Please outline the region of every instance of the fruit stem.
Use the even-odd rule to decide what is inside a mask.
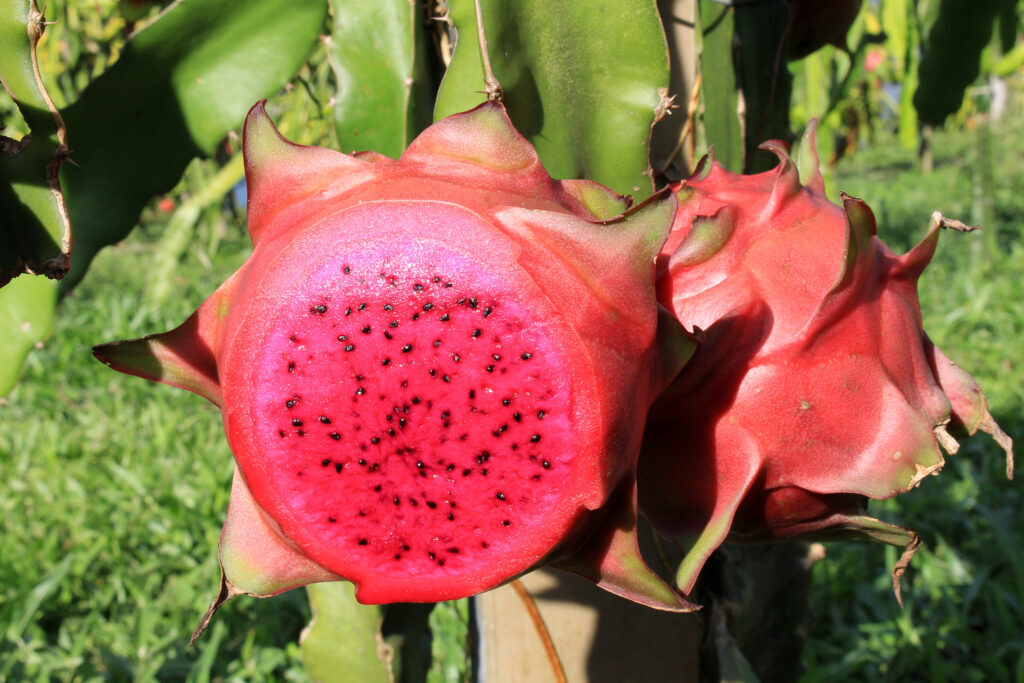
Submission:
[[[522,601],[544,646],[556,683],[567,683],[567,679],[558,654],[543,618],[530,593],[518,579],[512,582],[511,586]]]
[[[488,48],[482,17],[481,0],[475,0],[475,6],[479,45],[483,64],[485,88],[484,92],[487,96],[488,101],[502,101],[503,97],[503,92],[502,87],[494,73],[489,59]]]

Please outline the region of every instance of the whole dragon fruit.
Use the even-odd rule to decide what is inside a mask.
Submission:
[[[219,406],[237,465],[220,555],[224,575],[221,594],[211,610],[236,593],[266,596],[312,582],[347,579],[363,603],[434,601],[464,597],[496,586],[544,563],[578,572],[614,592],[664,609],[684,610],[690,607],[644,565],[636,545],[635,467],[646,407],[693,350],[677,322],[659,314],[654,288],[655,258],[671,226],[677,202],[668,192],[626,213],[628,200],[593,182],[551,180],[529,142],[516,132],[500,104],[490,103],[443,120],[423,132],[397,161],[370,152],[350,157],[327,149],[292,145],[277,132],[260,103],[251,110],[244,128],[249,228],[255,249],[247,261],[180,327],[164,334],[96,347],[95,356],[115,369],[194,391]]]
[[[678,188],[680,204],[674,228],[658,260],[658,299],[703,340],[690,362],[652,408],[639,467],[640,508],[663,534],[692,543],[677,572],[677,588],[689,594],[706,559],[724,541],[760,541],[799,536],[813,538],[864,537],[909,547],[894,572],[894,587],[919,542],[914,532],[865,516],[867,498],[886,498],[909,490],[944,464],[939,445],[952,454],[958,446],[946,427],[990,431],[1007,452],[1007,476],[1012,476],[1012,443],[991,418],[978,385],[935,347],[923,331],[915,283],[935,251],[940,226],[953,223],[936,214],[927,236],[907,254],[898,257],[877,238],[874,215],[863,201],[844,195],[842,208],[828,201],[818,169],[805,187],[784,143],[773,141],[762,146],[780,157],[778,168],[752,177],[733,174],[712,160]],[[813,151],[813,126],[808,141]]]

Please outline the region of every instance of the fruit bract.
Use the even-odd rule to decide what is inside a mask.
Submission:
[[[991,432],[1006,450],[1008,475],[1012,473],[1012,443],[991,418],[978,385],[939,351],[923,332],[915,283],[935,251],[940,226],[954,223],[936,215],[925,239],[905,255],[897,256],[877,238],[874,215],[863,201],[844,195],[842,208],[828,201],[818,169],[804,187],[783,143],[773,141],[762,146],[778,154],[781,164],[772,171],[747,177],[731,173],[712,160],[678,188],[680,206],[673,230],[659,258],[658,299],[703,340],[693,358],[652,409],[639,466],[640,507],[662,533],[691,544],[677,574],[677,587],[689,594],[706,559],[724,541],[761,541],[798,536],[818,538],[864,537],[909,547],[896,572],[900,573],[919,542],[914,532],[865,516],[866,498],[886,498],[908,490],[944,465],[940,445],[952,454],[958,447],[947,426]],[[813,149],[813,126],[806,142]]]
[[[249,259],[183,326],[162,335],[98,347],[95,355],[113,368],[195,391],[219,406],[238,468],[220,550],[225,579],[220,601],[240,592],[263,596],[315,581],[350,579],[362,603],[451,600],[492,588],[543,563],[577,571],[612,591],[668,610],[689,607],[642,563],[636,544],[635,465],[646,407],[683,362],[691,349],[677,322],[658,313],[653,280],[656,255],[670,228],[677,203],[668,192],[625,214],[629,201],[592,182],[551,180],[531,145],[515,131],[500,104],[490,103],[430,126],[397,161],[370,152],[352,156],[287,142],[274,128],[260,103],[249,113],[244,132],[250,232],[255,249]]]

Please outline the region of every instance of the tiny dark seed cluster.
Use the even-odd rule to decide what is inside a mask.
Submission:
[[[419,277],[384,268],[371,273],[357,264],[343,264],[336,286],[303,303],[288,329],[269,345],[277,360],[261,380],[280,398],[265,411],[267,430],[275,436],[274,465],[298,481],[310,482],[320,506],[302,506],[341,543],[377,562],[426,562],[441,568],[508,545],[520,526],[542,517],[568,473],[566,454],[572,452],[566,381],[556,370],[563,364],[537,332],[527,308],[484,287],[463,287],[442,272]]]

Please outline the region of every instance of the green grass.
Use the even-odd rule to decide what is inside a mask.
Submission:
[[[218,411],[198,396],[111,372],[93,359],[90,350],[95,343],[167,329],[178,323],[241,262],[248,248],[240,227],[233,226],[210,267],[197,246],[177,273],[176,295],[157,311],[142,304],[155,239],[141,231],[126,243],[103,254],[87,282],[62,307],[57,328],[45,348],[32,355],[20,383],[0,411],[0,585],[0,680],[302,680],[296,637],[310,615],[301,590],[265,601],[239,599],[226,606],[210,631],[193,649],[187,646],[188,635],[217,589],[219,577],[215,548],[227,501],[233,461],[222,434]]]
[[[872,504],[872,513],[916,529],[925,542],[904,579],[905,610],[900,611],[889,589],[888,571],[898,556],[894,549],[854,544],[831,544],[826,560],[816,566],[811,600],[816,622],[805,655],[805,682],[835,680],[1024,681],[1024,494],[1019,483],[1006,481],[1001,450],[981,433],[964,444],[959,454],[949,458],[941,476],[924,481],[918,489],[892,500]],[[937,344],[975,376],[986,392],[994,417],[1021,445],[1024,441],[1024,264],[1024,129],[1019,124],[994,131],[989,186],[977,191],[986,158],[977,145],[978,133],[940,134],[935,139],[936,167],[930,175],[915,172],[913,154],[899,149],[895,142],[859,153],[836,171],[836,186],[867,201],[877,210],[880,235],[897,249],[906,249],[923,236],[931,210],[971,222],[985,216],[988,235],[943,233],[937,255],[919,283],[925,328]]]

